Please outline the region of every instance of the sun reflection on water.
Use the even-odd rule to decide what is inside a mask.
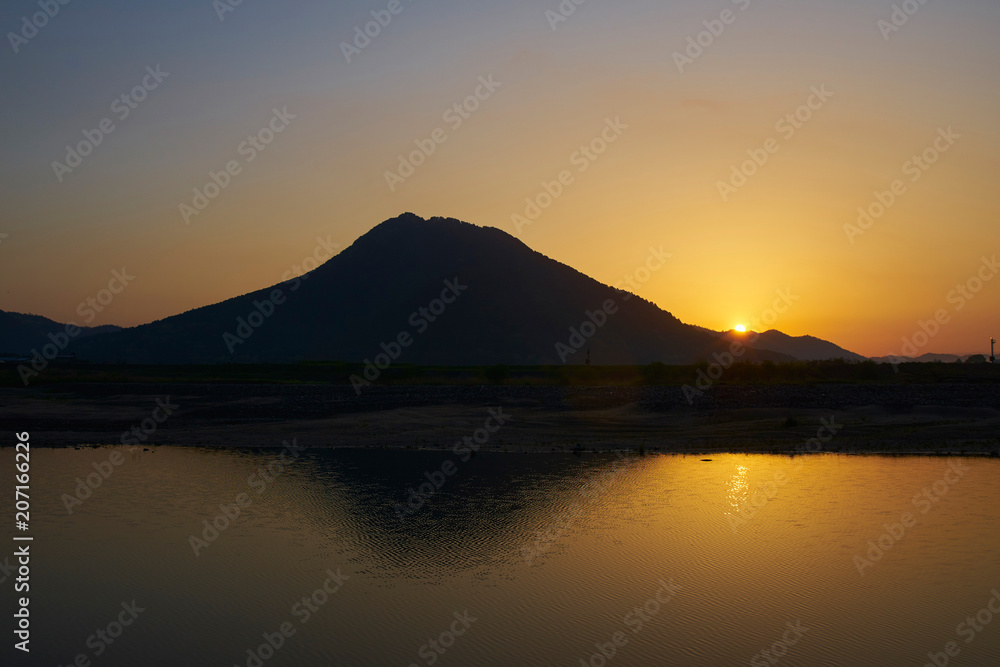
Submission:
[[[738,512],[742,504],[745,503],[749,495],[749,483],[748,479],[749,467],[737,464],[735,472],[733,476],[728,482],[728,490],[727,497],[734,511]],[[728,511],[726,514],[731,515]]]

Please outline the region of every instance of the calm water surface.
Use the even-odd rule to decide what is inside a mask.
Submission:
[[[1000,615],[987,610],[1000,581],[1000,461],[937,458],[714,456],[652,456],[621,459],[613,455],[481,455],[465,462],[449,452],[307,451],[295,461],[279,467],[278,452],[166,448],[146,452],[107,448],[33,451],[33,649],[29,665],[68,665],[82,653],[95,665],[372,665],[686,665],[923,665],[953,642],[949,665],[1000,665]],[[70,514],[63,497],[116,450],[127,459]],[[456,467],[440,489],[417,510],[393,509],[448,460]],[[132,601],[143,610],[109,645],[97,637]],[[245,492],[251,502],[216,535],[204,526]],[[290,632],[276,652],[258,647],[284,625]],[[267,482],[259,473],[270,464],[277,474]],[[191,535],[206,539],[196,557]],[[9,588],[1,603],[12,609]],[[991,603],[1000,612],[1000,593]]]

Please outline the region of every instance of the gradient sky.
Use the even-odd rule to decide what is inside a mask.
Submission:
[[[903,341],[942,308],[950,319],[920,352],[988,352],[989,337],[1000,334],[1000,278],[988,282],[959,310],[948,292],[977,275],[983,258],[1000,252],[996,179],[1000,173],[1000,7],[995,0],[930,0],[885,40],[876,22],[890,19],[893,3],[847,0],[587,1],[553,31],[545,14],[560,2],[413,0],[348,64],[339,45],[390,3],[245,0],[220,20],[211,0],[181,0],[168,3],[76,0],[66,5],[15,54],[7,36],[0,50],[4,96],[0,161],[0,308],[84,324],[76,305],[106,286],[113,269],[126,268],[136,280],[90,324],[136,325],[272,284],[316,249],[318,236],[345,247],[377,223],[406,211],[451,217],[507,230],[533,248],[609,284],[642,265],[652,245],[673,254],[670,263],[636,291],[686,322],[723,330],[760,316],[783,288],[801,298],[771,326],[793,335],[814,334],[866,355],[900,354]],[[187,226],[177,208],[234,158],[243,171]],[[449,138],[392,193],[383,174],[440,126]],[[565,168],[575,179],[532,225],[516,230],[511,217]],[[108,116],[116,128],[60,183],[51,165]],[[773,136],[781,148],[725,202],[717,183]],[[681,73],[673,57],[726,8],[736,19]],[[276,107],[297,117],[249,164],[238,152],[239,143],[266,126]],[[444,111],[467,96],[489,75],[503,85],[456,130],[442,119]],[[853,244],[844,229],[898,178],[907,189]],[[629,127],[582,173],[570,162],[575,151],[599,136],[607,118],[618,118]],[[158,64],[169,76],[120,122],[110,106]],[[915,182],[902,170],[948,126],[961,137]],[[788,139],[775,126],[823,85],[834,94]],[[39,11],[37,1],[9,0],[0,11],[2,33],[21,30],[23,17]]]

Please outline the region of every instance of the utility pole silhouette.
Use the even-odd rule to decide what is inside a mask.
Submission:
[[[995,363],[995,359],[994,348],[996,342],[995,338],[991,338],[991,350],[990,363]]]

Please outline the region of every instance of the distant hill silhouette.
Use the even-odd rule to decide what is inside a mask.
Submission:
[[[41,316],[5,311],[0,311],[0,353],[19,354],[27,354],[33,349],[39,349],[43,346],[50,343],[49,335],[65,333],[66,325]],[[96,327],[79,327],[80,331],[77,338],[84,338],[98,334],[109,333],[118,331],[122,328],[112,325],[105,325]]]
[[[71,349],[81,357],[95,361],[141,363],[284,362],[311,360],[361,361],[374,358],[404,331],[413,336],[413,343],[398,355],[398,363],[453,365],[519,365],[564,363],[556,344],[571,345],[571,327],[578,328],[610,298],[619,308],[575,354],[561,348],[566,363],[583,364],[588,350],[593,364],[695,363],[729,347],[728,342],[697,327],[687,325],[649,301],[616,290],[535,251],[505,232],[444,218],[424,219],[409,213],[380,224],[306,277],[134,328],[75,342]],[[447,281],[456,281],[466,289],[432,322],[415,313],[441,295]],[[238,329],[238,318],[246,319],[277,288],[284,300],[269,317],[255,316],[258,327]],[[743,359],[784,361],[793,358],[782,351],[756,349]],[[425,321],[426,331],[420,333],[420,319]]]
[[[911,362],[930,363],[936,362],[947,363],[951,363],[962,362],[972,355],[939,354],[937,353],[926,353],[918,357],[906,357],[902,356],[898,357],[885,356],[881,357],[872,357],[872,361],[879,363],[907,363]]]
[[[754,348],[758,350],[767,350],[788,355],[802,361],[813,361],[839,359],[844,359],[850,361],[865,361],[866,357],[856,354],[827,341],[811,336],[803,336],[793,337],[776,330],[769,330],[758,334],[753,344]],[[725,332],[724,336],[728,339],[738,340],[746,336],[733,332]]]

